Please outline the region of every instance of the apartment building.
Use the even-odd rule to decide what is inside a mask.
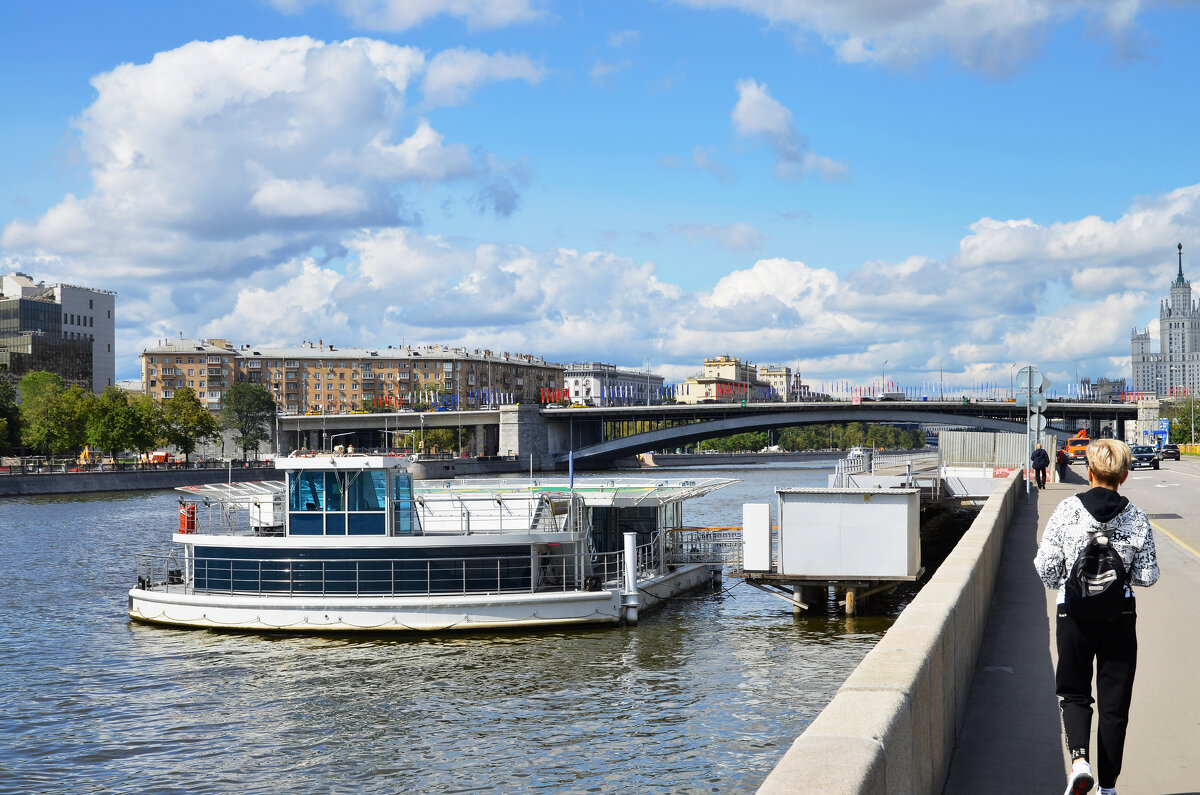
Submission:
[[[760,380],[757,369],[750,363],[728,355],[706,357],[701,375],[689,377],[677,389],[676,398],[678,402],[687,404],[725,402],[758,402],[770,399],[771,389],[769,384]]]
[[[225,339],[167,340],[141,353],[143,391],[159,400],[171,397],[176,389],[189,386],[211,410],[219,410],[223,393],[235,383],[244,382],[264,386],[287,413],[340,413],[386,406],[399,408],[414,403],[431,403],[468,409],[508,403],[537,402],[542,389],[561,388],[563,367],[532,355],[442,346],[409,346],[377,348],[344,348],[319,341],[288,347],[232,345]]]
[[[568,398],[574,403],[596,406],[635,405],[657,405],[663,402],[664,388],[664,377],[649,372],[621,369],[612,364],[592,362],[570,364],[565,370],[564,377]]]

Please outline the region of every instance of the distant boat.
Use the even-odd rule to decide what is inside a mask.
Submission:
[[[860,446],[855,446],[850,448],[847,454],[847,458],[858,458],[865,457],[867,453],[866,449]]]
[[[737,481],[721,478],[681,479],[607,478],[435,481],[413,483],[405,457],[322,454],[275,460],[286,481],[181,487],[179,526],[169,551],[137,554],[137,584],[128,593],[128,613],[135,620],[172,626],[298,632],[485,629],[576,624],[636,623],[639,613],[680,592],[707,585],[720,577],[721,565],[700,554],[682,523],[682,502]]]

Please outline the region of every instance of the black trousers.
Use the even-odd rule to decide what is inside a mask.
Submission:
[[[1135,601],[1130,597],[1125,611],[1118,620],[1110,622],[1079,621],[1066,615],[1062,605],[1058,606],[1056,633],[1058,656],[1056,684],[1070,758],[1088,757],[1091,723],[1093,711],[1092,684],[1093,662],[1096,668],[1096,687],[1099,712],[1097,739],[1096,771],[1099,786],[1115,787],[1121,768],[1137,658]]]
[[[1036,483],[1039,488],[1045,488],[1047,471],[1043,466],[1034,468]]]

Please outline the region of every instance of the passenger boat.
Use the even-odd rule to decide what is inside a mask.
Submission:
[[[128,592],[128,612],[134,620],[185,627],[301,632],[484,629],[580,624],[636,624],[639,615],[667,598],[719,581],[721,566],[702,539],[683,526],[682,502],[736,481],[725,479],[576,479],[430,481],[413,483],[406,457],[324,454],[275,460],[285,481],[181,487],[179,526],[169,552],[138,554],[136,586]]]

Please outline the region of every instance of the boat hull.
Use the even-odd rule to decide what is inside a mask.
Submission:
[[[627,614],[620,589],[519,594],[490,594],[439,596],[320,597],[187,593],[182,586],[146,589],[136,588],[129,590],[129,617],[140,622],[181,627],[242,630],[259,632],[344,633],[430,632],[456,630],[485,630],[573,625],[615,625],[625,622]],[[638,612],[650,611],[669,599],[713,582],[714,568],[699,564],[679,567],[676,571],[638,582]]]

